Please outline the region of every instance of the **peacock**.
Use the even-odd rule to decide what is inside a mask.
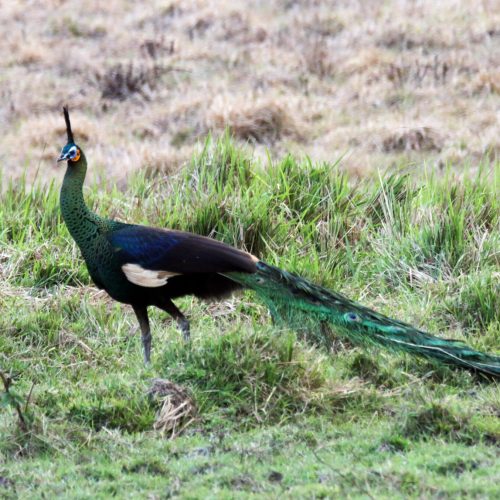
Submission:
[[[283,322],[294,328],[310,342],[329,347],[337,334],[360,344],[373,344],[429,358],[446,364],[500,377],[500,357],[476,351],[462,342],[435,337],[406,323],[387,317],[355,302],[338,293],[326,289],[262,261],[251,254],[210,238],[176,230],[155,228],[121,222],[100,217],[88,208],[83,198],[83,187],[88,163],[82,148],[74,142],[68,109],[63,107],[68,139],[57,161],[68,161],[60,195],[60,205],[63,219],[82,254],[91,277],[96,286],[104,290],[115,300],[132,306],[140,326],[145,363],[150,364],[152,339],[147,307],[154,306],[163,310],[176,320],[186,340],[190,337],[189,321],[172,301],[182,296],[193,295],[201,299],[222,299],[241,289],[252,289],[269,308],[273,321]]]

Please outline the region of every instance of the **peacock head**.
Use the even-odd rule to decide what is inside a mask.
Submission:
[[[64,115],[66,124],[67,137],[68,141],[61,151],[59,158],[57,160],[58,162],[63,161],[68,161],[68,165],[78,163],[82,158],[83,154],[80,148],[74,141],[69,115],[68,108],[63,106]]]

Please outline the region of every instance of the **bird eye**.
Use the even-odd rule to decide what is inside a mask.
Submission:
[[[348,321],[355,322],[360,322],[361,320],[359,316],[357,314],[353,313],[347,313],[345,316]]]
[[[80,150],[75,146],[74,146],[69,150],[68,155],[68,156],[70,160],[75,162],[79,160],[80,158]]]

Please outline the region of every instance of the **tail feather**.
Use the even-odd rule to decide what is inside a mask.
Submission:
[[[285,322],[302,332],[308,340],[329,347],[333,340],[333,335],[320,326],[326,324],[333,326],[336,332],[356,342],[378,344],[391,349],[403,351],[440,361],[447,364],[472,370],[500,378],[500,357],[476,351],[461,341],[438,338],[403,322],[389,318],[349,299],[340,294],[315,285],[299,277],[263,262],[259,260],[256,273],[226,273],[227,277],[256,292],[268,306],[274,318]]]

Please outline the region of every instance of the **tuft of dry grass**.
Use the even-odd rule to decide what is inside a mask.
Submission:
[[[384,152],[388,152],[433,151],[441,151],[441,139],[436,131],[429,127],[421,127],[392,133],[383,139],[382,144],[382,148]]]
[[[132,62],[127,65],[119,64],[112,67],[102,73],[96,73],[96,78],[103,99],[114,99],[122,101],[136,94],[147,100],[152,98],[151,94],[155,89],[160,78],[167,69],[159,65],[143,66],[135,67]],[[150,52],[154,49],[149,48]]]
[[[284,106],[272,101],[265,101],[240,105],[232,107],[225,107],[213,113],[209,120],[209,129],[214,129],[222,131],[226,126],[235,137],[245,141],[254,142],[271,146],[286,136],[300,139],[300,135],[297,123],[293,116]]]
[[[500,70],[496,69],[491,71],[484,71],[477,74],[472,84],[472,92],[476,93],[500,95]]]
[[[148,392],[150,399],[159,407],[154,424],[154,429],[164,434],[168,435],[173,439],[182,433],[195,419],[197,410],[193,400],[186,389],[168,380],[156,378],[152,380],[152,385]]]

